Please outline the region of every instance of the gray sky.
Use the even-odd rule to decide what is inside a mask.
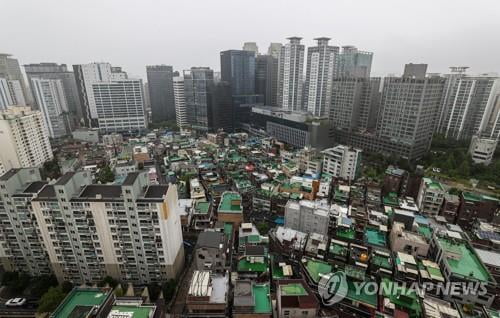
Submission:
[[[172,64],[177,71],[194,66],[209,66],[219,71],[219,51],[229,49],[240,49],[244,41],[256,41],[260,51],[265,53],[270,42],[286,42],[285,38],[294,35],[303,37],[306,45],[312,45],[314,36],[331,36],[333,45],[354,45],[361,49],[374,52],[372,75],[381,76],[391,73],[401,74],[405,62],[429,63],[429,72],[445,72],[450,65],[465,65],[470,67],[470,73],[500,72],[500,1],[496,0],[323,0],[152,0],[0,0],[0,52],[13,54],[23,64],[45,62],[73,64],[103,61],[122,67],[128,73],[145,77],[145,64]]]

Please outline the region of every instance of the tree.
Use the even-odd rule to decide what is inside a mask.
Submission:
[[[6,286],[8,288],[13,292],[16,293],[20,293],[24,291],[28,286],[30,283],[31,277],[25,274],[26,273],[12,272],[6,272],[3,274],[2,281],[2,285]]]
[[[73,288],[74,287],[72,283],[68,281],[64,281],[61,285],[61,287],[62,291],[66,294],[70,292]]]
[[[115,178],[114,172],[112,170],[109,165],[105,165],[107,166],[102,167],[99,172],[96,178],[96,180],[104,184],[111,182],[113,182]]]
[[[99,284],[101,287],[106,285],[107,283],[110,287],[114,288],[118,285],[118,281],[114,279],[114,278],[110,276],[105,276]]]
[[[57,179],[61,176],[61,172],[57,157],[55,155],[54,158],[51,160],[44,163],[42,168],[41,171],[41,175],[43,179],[49,178],[52,179]]]
[[[39,306],[37,312],[40,313],[45,313],[54,311],[57,307],[63,300],[65,298],[66,294],[63,292],[61,287],[51,287],[41,298],[39,304]]]
[[[267,234],[269,230],[269,226],[268,223],[264,222],[259,222],[256,226],[258,230],[261,235],[265,235]]]
[[[42,275],[44,276],[37,277],[31,280],[30,286],[31,288],[30,294],[35,298],[39,298],[44,294],[47,292],[50,287],[54,287],[58,285],[58,282],[55,276],[51,275]]]
[[[177,283],[174,279],[170,279],[170,280],[166,282],[163,286],[163,293],[166,304],[167,303],[171,301],[174,295]]]

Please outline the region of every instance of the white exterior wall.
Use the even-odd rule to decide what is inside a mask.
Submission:
[[[67,128],[68,124],[65,118],[68,108],[63,86],[61,80],[34,78],[31,79],[35,99],[43,115],[44,121],[48,129],[50,137],[57,138],[67,135]]]
[[[38,111],[33,111],[28,107],[12,107],[0,113],[0,142],[2,149],[0,156],[5,171],[15,168],[26,167],[39,167],[45,162],[52,159],[53,155],[48,136],[48,132],[43,119],[42,113]]]

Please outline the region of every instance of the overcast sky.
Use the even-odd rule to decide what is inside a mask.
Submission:
[[[449,66],[470,66],[470,73],[500,72],[500,0],[327,0],[323,1],[309,0],[89,0],[0,0],[0,52],[13,54],[23,64],[45,62],[65,63],[69,65],[99,61],[104,61],[123,68],[127,73],[145,77],[145,64],[169,64],[179,71],[194,66],[209,66],[219,71],[219,51],[229,49],[240,49],[244,41],[257,41],[260,52],[265,53],[270,42],[286,42],[286,36],[301,36],[307,46],[312,45],[314,37],[329,36],[333,45],[354,45],[363,50],[374,52],[372,75],[383,76],[389,73],[401,74],[404,63],[429,63],[429,72],[446,72]]]

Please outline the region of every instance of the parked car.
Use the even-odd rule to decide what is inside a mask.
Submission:
[[[20,307],[26,304],[27,300],[26,298],[14,298],[10,299],[4,304],[8,307]]]

